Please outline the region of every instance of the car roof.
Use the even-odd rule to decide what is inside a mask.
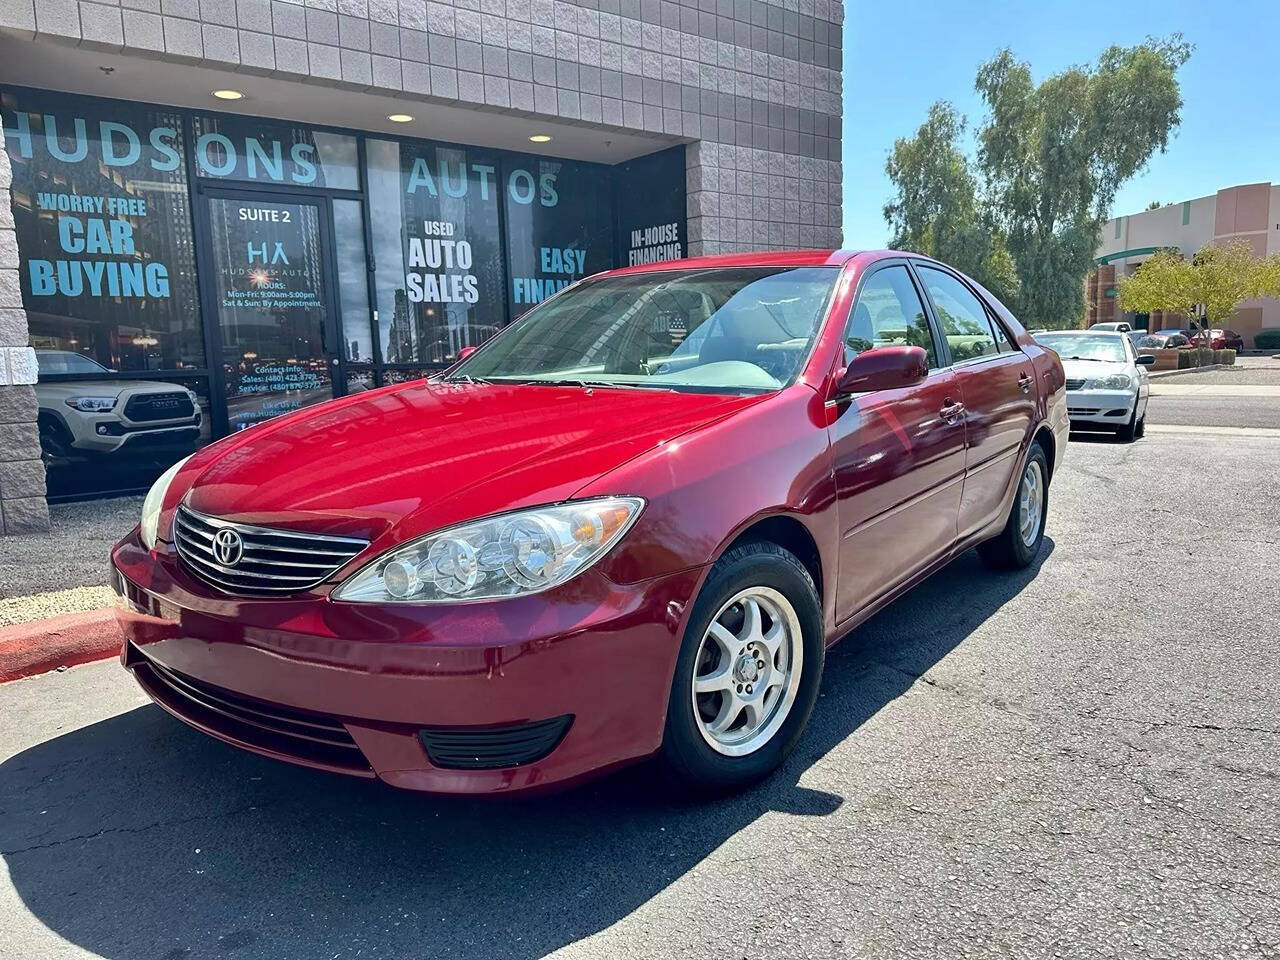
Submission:
[[[601,273],[595,276],[619,276],[651,272],[723,267],[773,267],[842,266],[856,259],[869,263],[881,259],[903,257],[931,263],[931,258],[913,253],[890,250],[860,250],[814,249],[802,250],[756,252],[712,255],[663,261],[619,268]]]
[[[1058,330],[1047,330],[1036,334],[1036,336],[1051,335],[1062,335],[1083,336],[1087,335],[1096,336],[1108,336],[1122,338],[1127,338],[1127,332],[1109,329],[1091,329],[1087,330],[1070,329]]]

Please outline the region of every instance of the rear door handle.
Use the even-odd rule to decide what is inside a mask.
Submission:
[[[964,404],[959,402],[952,402],[948,400],[944,404],[940,411],[940,416],[943,421],[947,423],[954,423],[958,421],[963,417],[965,409]]]
[[[1034,379],[1029,375],[1024,373],[1017,379],[1023,393],[1029,393]]]

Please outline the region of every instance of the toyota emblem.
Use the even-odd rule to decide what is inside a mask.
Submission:
[[[240,535],[236,530],[229,528],[222,528],[213,536],[212,549],[215,560],[224,567],[235,567],[243,557],[244,543]]]

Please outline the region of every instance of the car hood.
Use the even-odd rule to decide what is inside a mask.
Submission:
[[[111,396],[118,397],[125,392],[136,393],[167,393],[187,390],[183,384],[153,381],[105,379],[99,380],[60,381],[52,382],[39,380],[35,386],[38,397],[63,398],[74,396]]]
[[[663,442],[759,401],[760,396],[727,396],[640,389],[585,388],[544,385],[449,384],[423,382],[372,391],[328,403],[256,426],[222,441],[194,457],[184,476],[193,480],[185,502],[196,511],[240,522],[375,539],[393,529],[395,542],[453,523],[516,508],[568,499],[585,484]]]
[[[1072,380],[1077,379],[1091,380],[1118,374],[1127,374],[1132,375],[1132,371],[1128,364],[1121,362],[1103,362],[1083,360],[1075,360],[1063,358],[1062,363],[1065,377]]]

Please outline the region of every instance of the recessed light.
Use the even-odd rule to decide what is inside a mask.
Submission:
[[[399,123],[406,123],[410,122],[414,119],[412,115],[401,113],[387,115],[387,119],[392,122]]]
[[[212,91],[212,95],[216,98],[223,100],[227,100],[231,101],[243,99],[245,95],[241,92],[233,89],[221,89]]]
[[[546,143],[552,140],[551,136],[543,134],[536,134],[529,137],[529,141],[536,143]]]

